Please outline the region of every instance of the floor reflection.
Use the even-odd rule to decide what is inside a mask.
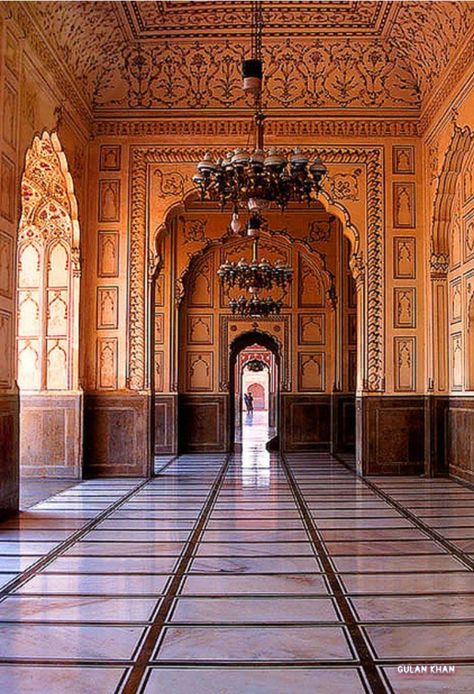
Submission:
[[[242,426],[237,432],[236,440],[241,444],[241,461],[242,483],[246,486],[270,486],[271,454],[266,448],[266,444],[275,434],[275,429],[269,426],[268,411],[256,411],[242,414]]]

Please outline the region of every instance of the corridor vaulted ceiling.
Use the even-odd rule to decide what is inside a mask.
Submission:
[[[185,111],[192,109],[239,109],[244,104],[240,73],[241,60],[249,51],[251,20],[251,2],[173,2],[43,2],[9,3],[28,37],[36,34],[36,44],[42,42],[50,57],[51,68],[67,75],[78,98],[86,101],[86,106],[100,113],[133,110]],[[416,114],[433,93],[457,57],[473,25],[474,2],[324,2],[291,0],[287,2],[265,2],[264,54],[266,77],[266,108],[275,112],[285,109],[332,111],[355,111]]]

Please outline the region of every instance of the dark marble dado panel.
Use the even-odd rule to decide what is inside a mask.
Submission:
[[[180,395],[178,401],[179,405],[178,426],[179,453],[191,452],[224,452],[230,450],[229,406],[229,397],[225,395],[212,394],[208,395]]]
[[[446,434],[447,420],[447,416],[449,405],[449,398],[445,396],[427,395],[425,398],[425,474],[430,477],[447,475],[449,471],[446,454],[446,447],[447,439]]]
[[[331,436],[331,395],[312,395],[286,394],[281,395],[281,448],[282,452],[301,451],[329,451]]]
[[[424,398],[417,396],[412,397],[411,396],[364,396],[356,398],[357,443],[356,447],[357,469],[362,475],[412,475],[424,473]]]
[[[154,395],[154,451],[155,455],[171,454],[177,454],[177,395]]]
[[[0,395],[0,516],[8,515],[17,511],[19,507],[19,398],[17,394]]]
[[[449,401],[449,407],[445,412],[446,424],[446,456],[448,468],[450,474],[474,483],[474,398],[451,397]]]
[[[349,394],[332,393],[331,398],[332,428],[331,429],[331,452],[335,454],[340,453],[353,453],[355,450],[355,395]]]
[[[89,477],[99,476],[103,477],[122,476],[147,477],[151,475],[151,465],[149,423],[150,398],[146,395],[120,391],[112,394],[99,393],[87,394],[85,398],[84,439],[84,474]]]
[[[38,393],[20,396],[20,409],[21,413],[20,430],[20,461],[21,475],[28,477],[45,477],[79,479],[82,475],[82,444],[83,398],[81,393],[66,395]]]

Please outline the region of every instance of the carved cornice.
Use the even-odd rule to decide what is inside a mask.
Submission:
[[[92,127],[92,112],[86,99],[69,72],[61,63],[56,54],[50,48],[38,30],[37,26],[28,13],[28,3],[8,2],[2,11],[8,20],[15,22],[20,33],[27,42],[41,63],[42,68],[50,72],[62,94],[71,104],[89,129]]]
[[[192,163],[197,161],[203,152],[202,148],[161,148],[154,146],[132,147],[130,228],[129,251],[130,264],[128,341],[129,349],[128,370],[128,383],[132,389],[141,390],[146,386],[146,344],[145,333],[147,305],[147,272],[148,266],[147,243],[147,169],[151,163]],[[383,244],[384,217],[383,186],[383,147],[336,147],[325,146],[317,150],[327,164],[341,163],[365,165],[367,174],[366,196],[367,221],[367,338],[368,390],[376,392],[383,389],[384,359],[384,316],[383,312],[384,290],[384,267]]]
[[[167,113],[167,118],[147,119],[96,120],[93,126],[94,137],[139,137],[150,136],[176,138],[201,136],[218,137],[248,137],[254,128],[250,118],[239,120],[208,119],[204,120],[188,119],[172,120]],[[292,120],[269,118],[265,124],[265,133],[270,137],[323,137],[327,136],[342,137],[407,137],[412,138],[420,136],[418,119],[340,120],[335,119],[315,120]]]
[[[421,136],[425,135],[434,121],[437,114],[441,108],[445,107],[449,96],[456,88],[458,85],[462,85],[467,72],[469,70],[468,76],[472,73],[472,66],[474,62],[474,41],[470,39],[441,84],[440,88],[436,91],[425,108],[422,111],[419,122],[419,133]]]

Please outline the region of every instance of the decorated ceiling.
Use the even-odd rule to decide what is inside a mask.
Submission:
[[[249,55],[251,23],[251,2],[190,2],[178,0],[155,2],[92,2],[8,2],[26,35],[44,43],[45,49],[69,76],[78,95],[96,112],[152,109],[161,111],[222,110],[241,108],[244,103],[240,77],[242,57]],[[417,113],[441,82],[474,30],[474,2],[377,2],[288,0],[263,2],[264,20],[265,104],[267,109],[277,112],[286,109],[354,112],[372,110],[384,113]]]

